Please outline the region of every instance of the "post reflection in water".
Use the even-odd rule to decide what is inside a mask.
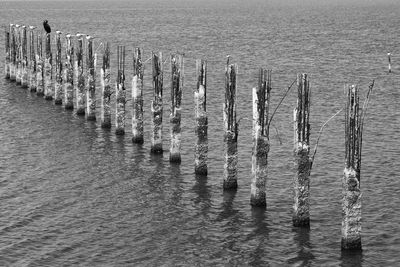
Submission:
[[[293,264],[301,262],[301,266],[308,266],[312,263],[315,258],[315,257],[311,251],[312,250],[312,246],[310,240],[310,229],[308,228],[298,227],[294,227],[292,231],[294,233],[293,240],[295,244],[296,244],[298,249],[297,256],[288,260],[288,264]]]
[[[355,251],[349,250],[341,250],[341,254],[340,261],[341,261],[340,266],[345,267],[362,267],[363,259],[363,255],[362,250],[353,250]]]

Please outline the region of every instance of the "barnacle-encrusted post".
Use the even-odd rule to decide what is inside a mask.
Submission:
[[[77,36],[77,43],[75,63],[75,75],[76,81],[75,85],[76,99],[76,114],[79,115],[84,115],[86,106],[85,107],[86,98],[85,77],[83,61],[83,45],[84,39],[83,35],[78,33],[76,36]]]
[[[154,90],[153,95],[153,99],[151,103],[152,120],[151,139],[151,153],[163,153],[162,140],[162,128],[163,106],[163,102],[162,98],[163,92],[163,69],[162,54],[163,53],[159,52],[159,56],[152,52],[152,74],[153,88]]]
[[[53,98],[54,93],[53,91],[54,89],[52,85],[52,62],[51,41],[51,37],[50,33],[46,33],[45,50],[46,51],[44,65],[44,96],[46,100],[52,100]]]
[[[68,34],[66,36],[66,53],[65,64],[63,81],[64,91],[64,105],[65,109],[72,110],[74,107],[73,103],[74,81],[73,77],[74,73],[74,48],[72,43],[71,36],[72,35]]]
[[[126,92],[124,83],[125,79],[125,46],[118,46],[117,52],[118,56],[117,65],[118,63],[118,69],[116,87],[116,126],[115,124],[116,129],[115,131],[117,135],[125,135],[125,118]]]
[[[110,72],[110,47],[108,41],[105,46],[105,50],[104,50],[102,66],[100,75],[101,81],[101,112],[100,110],[101,118],[101,128],[111,128],[111,102],[112,88],[110,78],[111,77]]]
[[[86,42],[87,46],[86,51],[86,61],[87,71],[86,96],[87,94],[86,106],[87,120],[96,120],[96,91],[95,84],[96,70],[94,53],[93,48],[93,37],[87,34],[86,38]]]
[[[132,142],[142,144],[144,141],[143,115],[143,72],[144,72],[141,54],[142,53],[140,48],[135,48],[133,59],[133,67],[132,90],[132,132],[133,136],[132,138]]]
[[[62,50],[61,37],[61,33],[60,31],[56,31],[55,39],[56,45],[55,69],[55,73],[54,94],[54,101],[55,105],[61,105],[62,103],[62,84],[63,80],[62,73]]]

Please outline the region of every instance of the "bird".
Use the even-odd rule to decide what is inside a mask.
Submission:
[[[44,28],[46,32],[47,33],[51,33],[51,27],[49,25],[47,20],[44,20],[43,23]]]

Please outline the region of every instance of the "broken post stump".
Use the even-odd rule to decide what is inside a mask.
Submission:
[[[195,133],[197,138],[195,146],[195,173],[199,175],[207,175],[208,171],[207,163],[208,153],[208,121],[206,105],[207,85],[206,87],[207,75],[207,62],[204,60],[196,60],[196,64],[197,84],[196,88],[194,92],[195,112],[195,119],[196,123],[195,128]]]
[[[117,64],[118,68],[116,86],[116,123],[115,128],[116,126],[115,133],[118,135],[125,135],[125,118],[126,92],[124,83],[125,79],[125,46],[117,46],[117,56],[118,54]]]
[[[102,66],[100,75],[101,81],[101,92],[102,90],[101,97],[101,128],[111,128],[111,102],[112,88],[110,84],[110,52],[109,43],[107,42],[105,46],[105,50],[104,50]]]
[[[87,76],[87,88],[86,90],[87,94],[86,106],[87,120],[91,120],[92,121],[96,120],[96,90],[95,81],[96,73],[95,58],[93,52],[93,39],[94,38],[87,34],[86,38],[87,42],[86,41],[87,46],[86,50],[87,52],[86,56]]]
[[[159,153],[163,153],[162,140],[162,128],[163,106],[163,102],[162,98],[163,90],[163,71],[162,52],[159,52],[159,54],[152,53],[152,71],[153,95],[153,99],[151,103],[152,120],[151,121],[151,153],[157,154]]]
[[[43,70],[44,72],[44,66],[42,48],[42,37],[41,33],[37,33],[37,44],[36,63],[36,93],[39,97],[44,95],[44,75]]]
[[[74,47],[72,43],[71,36],[71,35],[67,33],[66,36],[66,50],[65,61],[64,76],[63,80],[64,94],[64,108],[68,110],[72,110],[74,107],[73,99],[74,85]]]
[[[54,94],[54,104],[57,105],[61,105],[62,103],[62,87],[63,79],[62,70],[63,72],[62,63],[62,50],[61,37],[61,33],[60,31],[56,31],[55,39],[56,47],[55,68],[55,73]]]
[[[297,79],[298,96],[297,101],[297,106],[294,110],[294,161],[296,173],[293,179],[294,199],[292,220],[294,226],[298,226],[309,227],[310,223],[309,199],[310,191],[309,193],[311,160],[309,156],[310,148],[309,138],[310,134],[309,114],[310,112],[310,98],[311,94],[309,86],[309,82],[307,74],[298,74]]]
[[[135,48],[133,59],[133,67],[132,90],[132,134],[133,132],[132,142],[135,143],[143,144],[144,140],[143,114],[143,78],[144,70],[141,55],[142,53],[140,48]]]
[[[237,88],[236,84],[237,64],[229,64],[229,58],[226,65],[225,78],[225,100],[223,106],[223,112],[224,132],[225,130],[224,139],[224,149],[225,155],[223,189],[237,189],[237,174],[238,152],[237,148],[238,130],[238,124],[236,118],[236,94]]]
[[[266,207],[266,183],[267,177],[268,155],[270,147],[269,140],[269,124],[268,126],[270,102],[271,82],[271,70],[265,70],[261,68],[259,72],[259,77],[258,86],[253,89],[253,133],[252,168],[250,204],[253,206]]]
[[[30,51],[29,60],[29,67],[28,65],[29,71],[29,75],[28,79],[29,79],[28,85],[31,92],[36,92],[36,88],[37,84],[36,79],[36,65],[35,46],[35,38],[34,31],[35,27],[33,26],[29,26],[29,53]]]
[[[181,108],[182,94],[184,74],[184,68],[183,55],[179,54],[175,55],[171,55],[171,105],[170,122],[171,126],[170,131],[171,138],[170,149],[169,162],[181,163],[181,155],[180,151],[181,147]]]
[[[53,91],[52,80],[52,62],[51,41],[51,37],[50,33],[46,33],[45,48],[46,54],[45,52],[44,69],[44,98],[47,100],[52,100],[54,95]]]
[[[83,62],[83,35],[78,33],[76,36],[77,36],[77,42],[75,64],[75,69],[74,67],[76,80],[75,86],[76,100],[76,114],[78,115],[82,115],[82,117],[85,113],[85,103],[86,99],[85,84],[85,78]]]

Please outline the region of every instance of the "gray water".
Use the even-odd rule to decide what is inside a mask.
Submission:
[[[150,156],[150,100],[152,95],[149,63],[145,72],[145,142],[142,146],[131,143],[130,118],[128,114],[125,136],[119,137],[111,130],[101,129],[99,120],[90,122],[3,79],[0,83],[0,266],[61,266],[65,265],[100,266],[396,266],[400,260],[400,202],[399,198],[400,114],[399,108],[400,54],[399,45],[400,3],[387,1],[358,3],[344,1],[327,4],[322,2],[238,1],[189,1],[72,2],[0,2],[0,25],[15,23],[39,26],[47,18],[53,30],[73,33],[80,32],[96,36],[96,47],[108,40],[113,47],[112,66],[115,66],[116,45],[127,45],[127,89],[130,93],[132,47],[143,47],[145,60],[154,51],[162,51],[166,60],[171,52],[185,52],[185,73],[182,124],[182,164],[169,164],[167,152],[160,156]],[[273,69],[272,109],[276,106],[283,93],[301,71],[310,75],[312,93],[311,142],[314,147],[321,125],[344,105],[343,89],[345,84],[359,84],[363,95],[374,78],[375,84],[365,123],[362,161],[361,184],[363,195],[362,252],[346,253],[340,250],[341,208],[341,178],[344,166],[344,113],[340,114],[331,121],[323,132],[311,175],[311,226],[309,230],[292,227],[291,217],[292,205],[293,150],[292,111],[296,102],[294,91],[289,94],[275,116],[269,156],[269,170],[267,186],[267,209],[252,208],[249,203],[251,163],[251,88],[256,86],[259,66]],[[238,113],[240,118],[238,188],[236,192],[222,191],[223,155],[222,104],[223,100],[224,68],[227,54],[239,66],[238,85]],[[193,90],[195,86],[195,58],[208,58],[209,172],[207,178],[194,175],[194,151]],[[169,148],[169,64],[165,63],[164,149]],[[4,34],[0,37],[0,70],[4,70]],[[387,74],[387,51],[392,53],[393,73]],[[101,66],[101,46],[99,46],[97,68]]]

